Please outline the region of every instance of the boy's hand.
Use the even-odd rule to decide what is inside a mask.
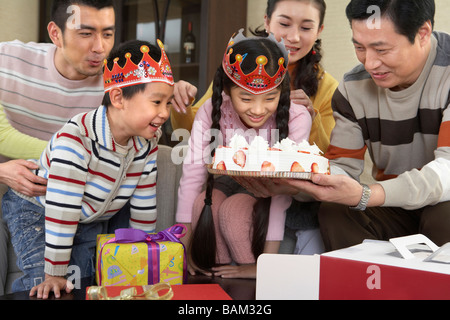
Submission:
[[[38,285],[32,288],[30,292],[30,296],[34,296],[37,292],[37,298],[42,299],[48,299],[49,294],[52,290],[56,298],[60,298],[61,296],[60,291],[65,289],[65,293],[70,293],[74,288],[72,282],[68,281],[63,277],[55,276],[51,276],[47,274],[45,276],[45,281]]]

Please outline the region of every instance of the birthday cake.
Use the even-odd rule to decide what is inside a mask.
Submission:
[[[239,135],[235,135],[230,141],[229,146],[220,146],[216,148],[212,168],[215,173],[224,173],[249,172],[258,173],[263,176],[271,175],[262,173],[287,173],[304,174],[298,177],[307,178],[313,173],[318,173],[329,174],[329,161],[321,155],[321,150],[315,145],[310,145],[306,140],[298,144],[288,138],[276,143],[273,147],[269,147],[268,141],[257,135],[249,145],[245,138]],[[296,177],[298,176],[286,174],[279,177]]]

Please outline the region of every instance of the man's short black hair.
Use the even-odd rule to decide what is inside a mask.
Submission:
[[[346,10],[347,17],[351,23],[354,20],[365,20],[370,18],[375,13],[368,8],[375,5],[380,9],[382,17],[388,17],[394,24],[398,33],[407,37],[411,43],[414,43],[417,34],[419,30],[427,21],[431,21],[433,27],[434,25],[435,14],[436,8],[434,0],[351,0]]]
[[[142,61],[143,54],[140,49],[142,45],[149,46],[149,55],[156,61],[161,61],[161,49],[157,46],[153,45],[147,41],[135,40],[130,40],[120,45],[116,48],[112,50],[107,60],[107,67],[111,70],[114,65],[114,59],[119,58],[118,62],[117,62],[120,67],[124,67],[127,60],[124,56],[128,53],[132,54],[130,60],[137,65]],[[132,98],[136,94],[145,90],[147,84],[139,84],[131,86],[122,88],[122,93],[124,98],[128,99]],[[112,104],[111,103],[109,93],[106,93],[103,99],[102,105],[108,106]]]
[[[67,13],[69,6],[76,5],[92,7],[98,9],[98,10],[111,7],[114,8],[114,0],[54,0],[51,11],[51,21],[55,22],[56,25],[64,32],[66,27],[66,23],[69,18],[73,13],[71,12]]]

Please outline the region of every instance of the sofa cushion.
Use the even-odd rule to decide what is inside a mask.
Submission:
[[[165,230],[167,228],[171,226],[175,223],[175,216],[177,200],[177,195],[180,177],[181,177],[182,166],[175,164],[172,160],[172,151],[176,151],[169,147],[164,145],[160,145],[158,150],[157,165],[158,174],[157,179],[157,210],[158,214],[157,219],[157,231]]]

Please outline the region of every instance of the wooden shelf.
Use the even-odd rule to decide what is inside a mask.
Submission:
[[[198,63],[183,63],[179,64],[175,63],[171,63],[172,68],[199,68],[200,66],[200,64]]]
[[[225,2],[221,0],[171,0],[169,9],[167,13],[167,21],[181,18],[181,28],[177,36],[180,42],[179,46],[180,52],[167,52],[175,73],[175,79],[188,81],[198,87],[199,97],[205,93],[211,82],[223,56],[226,45],[232,34],[242,28],[246,29],[247,11],[247,0],[229,0]],[[117,28],[120,35],[116,41],[120,42],[136,38],[136,28],[138,23],[147,22],[154,22],[155,18],[153,0],[115,0],[118,8]],[[182,45],[183,37],[187,32],[188,21],[193,21],[193,32],[196,38],[196,51],[195,62],[191,64],[183,63]],[[166,0],[158,0],[159,16],[163,19],[163,11]],[[174,34],[168,34],[169,30],[166,30],[166,37],[170,37]]]

